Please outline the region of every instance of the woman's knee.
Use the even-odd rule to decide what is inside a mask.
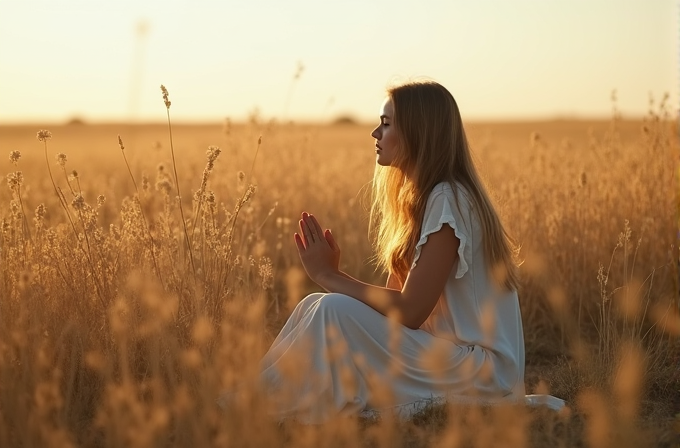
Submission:
[[[320,309],[337,313],[345,313],[356,301],[355,299],[349,296],[343,294],[335,293],[329,293],[324,295],[320,298],[319,305]]]
[[[326,294],[318,292],[316,293],[311,293],[304,297],[300,303],[305,302],[314,302],[318,300],[324,296]]]
[[[291,318],[295,319],[301,317],[301,314],[303,314],[316,302],[325,294],[322,293],[313,293],[308,295],[298,302],[295,307],[291,313]]]

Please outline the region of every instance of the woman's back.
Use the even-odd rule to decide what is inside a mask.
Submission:
[[[491,370],[491,383],[485,386],[486,378],[480,378],[479,386],[481,395],[486,390],[497,395],[499,388],[520,399],[524,394],[524,343],[522,325],[517,293],[500,287],[487,267],[483,249],[482,233],[471,197],[461,184],[438,183],[429,196],[413,266],[417,263],[421,246],[426,243],[428,235],[440,230],[445,223],[451,226],[459,239],[458,260],[447,281],[443,293],[432,312],[421,328],[439,338],[447,339],[461,346],[480,351],[479,360],[483,359],[484,367],[480,364],[476,368]]]

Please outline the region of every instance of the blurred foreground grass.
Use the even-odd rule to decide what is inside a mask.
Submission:
[[[449,405],[431,407],[410,422],[397,421],[387,414],[377,422],[345,417],[317,427],[271,421],[254,383],[258,361],[298,300],[316,289],[301,271],[291,236],[301,210],[313,212],[340,240],[343,270],[367,282],[384,282],[384,277],[373,269],[367,231],[367,195],[375,158],[369,126],[285,125],[272,123],[214,126],[173,126],[174,147],[185,220],[181,221],[166,126],[54,126],[46,149],[35,137],[35,127],[0,127],[0,153],[21,152],[3,163],[7,188],[0,189],[0,446],[566,446],[675,446],[679,445],[680,377],[677,257],[678,200],[676,179],[678,148],[675,131],[662,104],[643,121],[500,123],[471,123],[466,126],[472,146],[508,226],[521,243],[523,256],[521,301],[527,352],[527,392],[549,392],[569,401],[569,410],[560,414],[517,406],[484,408]],[[240,383],[246,391],[227,412],[214,405],[217,394]],[[212,145],[222,148],[211,170],[206,169],[206,149]],[[46,154],[55,181],[53,186],[45,160]],[[261,134],[263,139],[253,168],[253,160]],[[121,152],[116,135],[120,134],[125,148]]]

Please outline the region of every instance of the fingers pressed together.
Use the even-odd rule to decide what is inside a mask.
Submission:
[[[294,238],[300,249],[307,248],[312,244],[324,242],[334,250],[338,248],[337,244],[334,239],[330,229],[323,230],[315,216],[307,213],[308,212],[303,212],[300,220],[299,221],[300,233],[295,233]]]

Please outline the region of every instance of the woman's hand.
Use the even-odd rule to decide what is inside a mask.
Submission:
[[[302,263],[308,275],[315,282],[321,286],[323,277],[328,274],[339,273],[339,261],[341,252],[330,230],[323,231],[315,217],[303,211],[302,218],[299,222],[300,234],[295,233],[294,238]]]

